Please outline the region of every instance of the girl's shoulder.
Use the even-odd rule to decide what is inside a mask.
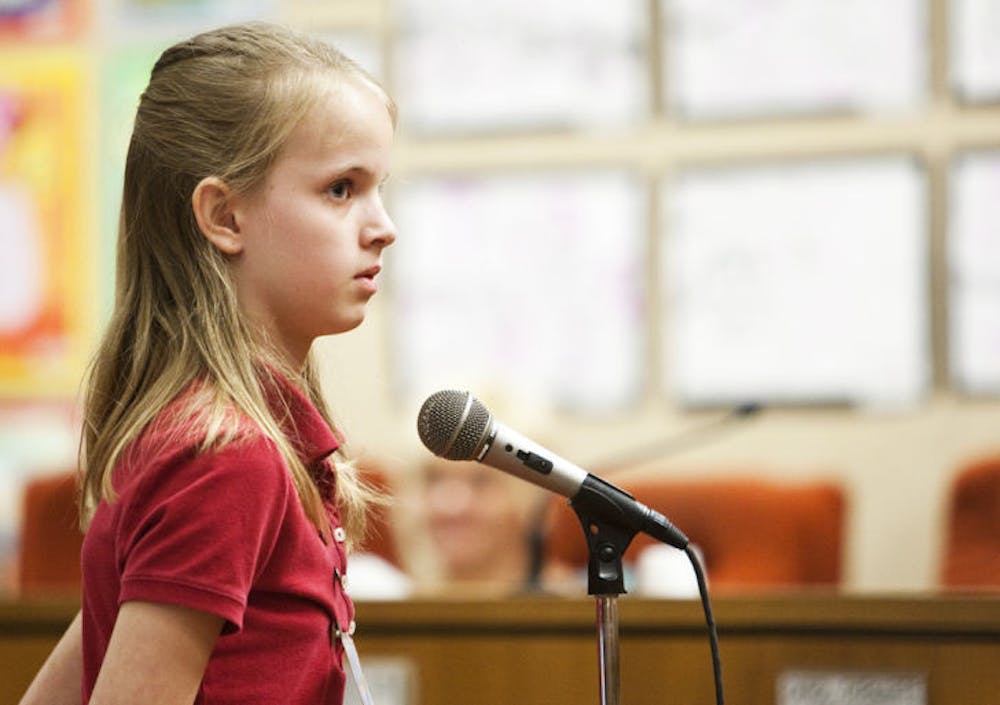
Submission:
[[[274,443],[249,416],[234,403],[203,384],[193,383],[170,402],[149,423],[125,454],[126,465],[134,465],[140,457],[142,465],[169,463],[172,459],[211,456],[219,457],[252,455],[266,457],[279,455]]]
[[[206,427],[204,420],[185,413],[164,420],[159,418],[123,455],[115,470],[114,484],[120,497],[135,505],[157,505],[162,501],[178,502],[180,497],[201,498],[205,506],[216,506],[221,497],[230,502],[242,502],[249,507],[262,502],[270,506],[277,497],[283,503],[295,490],[285,462],[273,440],[233,409],[214,429]]]

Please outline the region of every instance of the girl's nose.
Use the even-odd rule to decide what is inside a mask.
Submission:
[[[385,248],[392,244],[396,238],[396,227],[379,197],[373,205],[370,222],[362,231],[364,245]]]

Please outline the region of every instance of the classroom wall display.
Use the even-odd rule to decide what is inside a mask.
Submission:
[[[95,0],[99,29],[106,37],[115,38],[137,33],[147,37],[162,36],[176,38],[217,25],[249,20],[274,18],[277,12],[278,0]]]
[[[576,171],[413,178],[393,191],[392,211],[400,233],[405,233],[388,252],[394,337],[393,356],[396,379],[402,392],[413,400],[444,387],[516,392],[520,399],[543,397],[577,410],[602,411],[622,406],[638,398],[643,380],[645,327],[646,195],[642,180],[624,171]]]
[[[71,52],[24,51],[0,53],[0,250],[5,254],[0,259],[0,395],[45,395],[73,393],[79,380],[93,329],[92,228],[87,204],[94,200],[84,162],[84,137],[91,111],[83,100],[89,85],[81,66],[81,57]]]
[[[1000,149],[967,153],[956,158],[950,170],[950,203],[947,239],[949,296],[949,368],[951,381],[955,388],[967,394],[1000,395]]]
[[[403,116],[405,127],[421,133],[471,133],[615,127],[632,124],[650,114],[651,82],[647,57],[649,42],[646,0],[618,0],[613,3],[582,3],[575,0],[550,0],[532,5],[528,22],[523,5],[496,0],[400,0],[394,5],[398,35],[394,44],[393,85],[399,104],[407,106]]]
[[[931,379],[927,289],[928,233],[925,174],[917,162],[907,157],[862,157],[683,171],[662,185],[665,208],[662,226],[663,366],[668,395],[686,405],[729,405],[750,401],[791,404],[844,403],[883,407],[914,404],[927,392]]]
[[[32,41],[64,40],[78,38],[83,31],[90,8],[90,0],[6,0],[0,4],[0,41]]]
[[[1000,102],[1000,4],[1000,0],[949,0],[950,54],[949,64],[951,85],[958,98],[968,102]]]
[[[669,114],[688,119],[718,119],[848,113],[898,112],[917,108],[925,96],[928,72],[927,35],[927,0],[796,0],[792,2],[734,2],[730,0],[660,0],[664,25],[662,33],[663,89]]]

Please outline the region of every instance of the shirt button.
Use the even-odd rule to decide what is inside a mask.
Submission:
[[[348,627],[348,631],[347,632],[349,636],[353,636],[356,630],[356,624],[355,620],[351,620]]]
[[[339,581],[342,589],[346,594],[349,590],[349,582],[347,574],[340,574]]]
[[[342,543],[346,541],[346,531],[341,527],[339,526],[334,529],[333,536],[337,542]]]

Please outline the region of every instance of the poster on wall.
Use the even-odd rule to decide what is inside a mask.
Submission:
[[[0,396],[30,396],[75,393],[94,332],[93,318],[94,286],[93,282],[91,213],[86,205],[95,199],[89,191],[94,177],[85,169],[83,132],[88,116],[83,97],[87,89],[79,56],[66,53],[0,53],[0,253],[0,389]]]
[[[1000,103],[1000,43],[997,39],[1000,35],[1000,0],[951,0],[948,4],[950,13],[949,22],[949,64],[952,87],[959,98],[970,103],[987,102]]]
[[[951,168],[948,234],[949,340],[949,366],[951,382],[960,391],[970,394],[1000,395],[1000,197],[1000,150],[967,153],[956,159]]]
[[[4,0],[0,5],[0,41],[15,41],[64,40],[78,37],[83,29],[91,0]]]
[[[424,133],[472,133],[520,131],[536,129],[589,129],[627,126],[649,115],[652,100],[648,61],[648,3],[644,0],[618,0],[612,3],[582,3],[575,0],[552,0],[527,6],[502,0],[401,0],[393,4],[398,37],[394,44],[394,91],[399,104],[407,106],[402,115],[405,127]]]
[[[660,0],[663,20],[663,88],[669,112],[678,117],[692,119],[731,119],[829,114],[892,113],[913,109],[925,98],[927,82],[927,0],[800,0],[780,2],[733,2],[729,0]]]
[[[644,366],[646,263],[646,193],[642,179],[626,171],[522,173],[413,178],[392,192],[392,213],[401,236],[387,253],[394,335],[393,366],[397,382],[408,399],[418,399],[440,388],[476,389],[482,394],[544,400],[547,407],[604,412],[635,402],[641,393]]]
[[[663,184],[662,258],[664,330],[662,363],[667,394],[688,406],[729,405],[752,402],[789,404],[848,404],[873,408],[903,408],[920,401],[930,385],[928,262],[928,234],[925,173],[913,158],[888,156],[832,159],[686,170]]]

